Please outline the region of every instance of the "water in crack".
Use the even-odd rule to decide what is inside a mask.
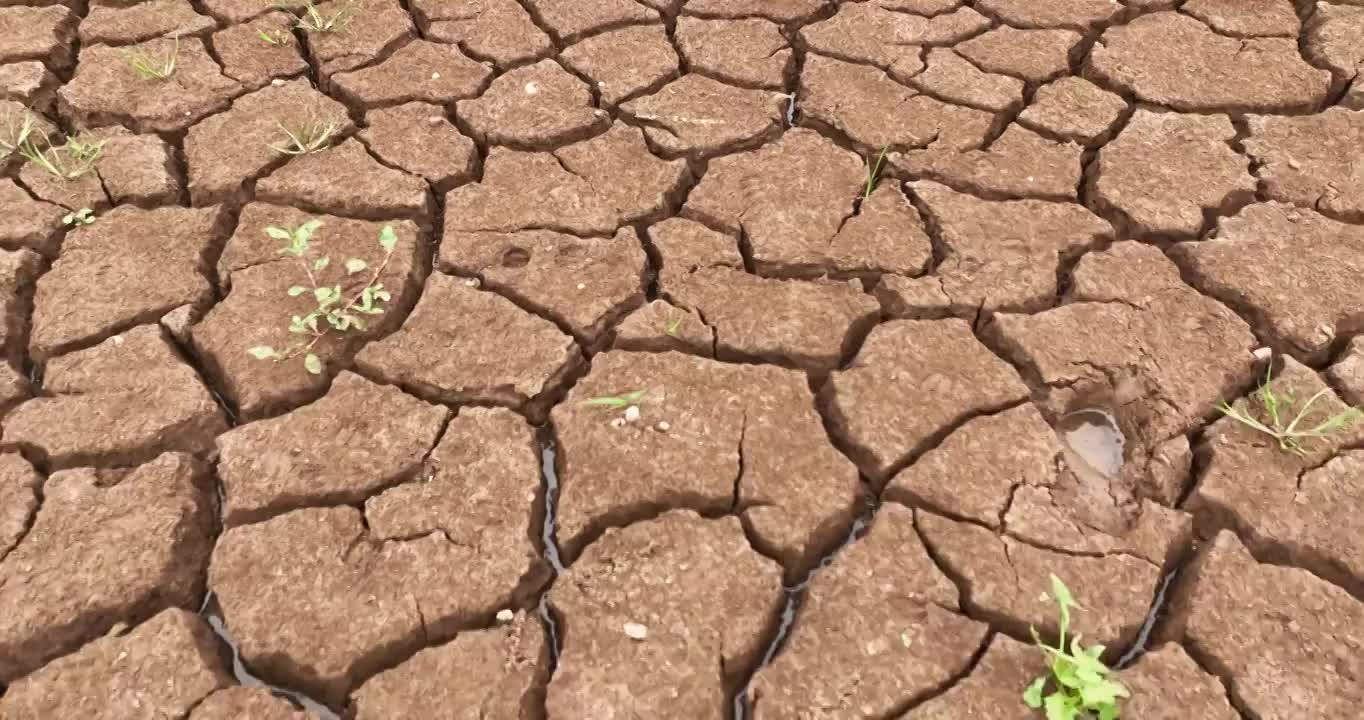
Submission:
[[[1056,432],[1071,451],[1090,468],[1107,478],[1114,478],[1119,475],[1124,461],[1125,436],[1120,429],[1116,418],[1106,410],[1098,408],[1086,408],[1065,414],[1057,423]]]
[[[544,519],[542,529],[542,541],[546,558],[550,564],[555,578],[564,572],[556,540],[556,507],[558,488],[558,482],[555,466],[556,456],[552,440],[543,432],[541,438],[541,473],[545,486],[543,495],[544,509]],[[540,597],[537,610],[549,633],[551,653],[551,662],[557,664],[561,649],[557,623],[548,607],[548,587]]]
[[[263,687],[274,695],[284,698],[312,713],[323,720],[341,720],[339,716],[324,705],[296,691],[268,684],[250,672],[243,663],[237,645],[228,634],[221,611],[214,595],[209,592],[200,613],[207,621],[214,632],[232,651],[232,672],[239,684],[245,687]]]
[[[1115,669],[1122,669],[1128,667],[1146,651],[1150,635],[1160,614],[1164,610],[1167,600],[1167,592],[1178,573],[1178,569],[1167,574],[1158,590],[1156,597],[1133,645],[1115,664]]]

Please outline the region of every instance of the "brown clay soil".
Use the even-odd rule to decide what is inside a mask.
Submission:
[[[1364,702],[1364,422],[1293,453],[1217,412],[1222,400],[1259,413],[1253,392],[1271,366],[1279,393],[1316,400],[1313,420],[1364,401],[1364,0],[330,0],[315,11],[344,21],[327,33],[298,27],[301,0],[0,0],[0,720],[845,720],[1033,720],[1021,693],[1044,666],[1029,631],[1057,632],[1048,575],[1064,578],[1083,605],[1074,629],[1101,644],[1131,693],[1121,717],[1139,720],[1306,720],[1357,717]],[[315,347],[325,371],[252,358],[248,347],[289,345],[288,316],[310,310],[307,276],[265,230],[322,220],[307,261],[332,256],[318,282],[356,286],[340,259],[377,260],[384,227],[398,242],[379,276],[392,298],[364,330],[329,335]],[[2,145],[27,108],[34,139],[80,136],[106,143],[89,173],[63,180]],[[311,124],[336,131],[315,153],[282,154],[283,130]],[[140,79],[128,62],[131,53],[177,57],[169,78]],[[61,218],[84,207],[97,219],[74,229]]]

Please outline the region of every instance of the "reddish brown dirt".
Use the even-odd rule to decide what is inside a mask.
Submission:
[[[1081,604],[1073,623],[1131,690],[1121,717],[1286,720],[1353,716],[1364,701],[1364,419],[1309,439],[1299,453],[1218,411],[1221,402],[1272,423],[1260,386],[1268,374],[1286,424],[1314,397],[1299,430],[1364,403],[1364,0],[330,0],[313,6],[328,29],[306,28],[304,0],[0,0],[0,719],[649,720],[1034,720],[1021,693],[1046,662],[1030,636],[1058,631],[1049,575],[1065,580]],[[255,346],[293,347],[323,285],[357,297],[373,271],[391,297],[363,328],[325,332],[311,348],[322,367],[252,357]],[[281,253],[280,231],[320,220],[303,261]],[[139,77],[136,57],[175,62],[169,78]],[[287,132],[318,135],[309,152],[289,152]],[[38,149],[73,173],[25,158]],[[382,268],[386,228],[397,242]]]

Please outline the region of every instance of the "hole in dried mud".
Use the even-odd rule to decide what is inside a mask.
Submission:
[[[1120,429],[1116,417],[1108,411],[1100,408],[1085,408],[1067,414],[1061,417],[1055,428],[1060,439],[1086,467],[1109,479],[1119,477],[1124,461],[1125,436]]]
[[[518,247],[513,247],[506,250],[503,254],[501,261],[501,266],[509,268],[518,268],[525,267],[529,263],[531,254],[528,250]]]

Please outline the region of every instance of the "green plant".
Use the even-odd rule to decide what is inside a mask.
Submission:
[[[1099,659],[1106,647],[1098,644],[1085,648],[1080,644],[1080,635],[1075,635],[1067,648],[1067,634],[1069,629],[1071,608],[1083,610],[1060,578],[1053,574],[1050,578],[1053,596],[1059,607],[1059,638],[1056,647],[1045,645],[1034,626],[1031,634],[1047,661],[1049,672],[1039,676],[1029,685],[1023,695],[1024,702],[1031,708],[1045,710],[1047,720],[1117,720],[1120,716],[1119,700],[1130,696],[1129,690],[1108,676],[1113,672]]]
[[[1266,371],[1265,382],[1251,395],[1263,409],[1267,422],[1260,421],[1247,410],[1236,407],[1224,401],[1219,406],[1219,411],[1231,419],[1277,440],[1281,450],[1302,456],[1308,453],[1307,445],[1311,440],[1324,439],[1347,429],[1364,417],[1364,410],[1352,407],[1328,417],[1309,427],[1305,426],[1305,421],[1311,408],[1318,400],[1329,392],[1329,388],[1324,388],[1313,395],[1294,413],[1294,398],[1290,392],[1276,393],[1272,387],[1272,367]]]
[[[41,149],[30,132],[18,146],[18,151],[21,156],[38,167],[65,181],[75,180],[92,171],[100,158],[107,140],[87,140],[77,137],[69,138],[63,145],[54,146],[49,143]]]
[[[339,3],[330,13],[322,13],[313,2],[306,2],[303,6],[304,13],[297,19],[296,26],[307,32],[338,32],[344,30],[350,23],[356,11],[354,5],[350,2]]]
[[[671,337],[676,337],[681,325],[685,318],[685,315],[680,315],[674,318],[670,318],[665,327],[665,334]]]
[[[342,126],[341,121],[335,118],[324,120],[312,119],[295,126],[287,126],[282,123],[277,124],[287,139],[281,144],[267,146],[272,150],[287,155],[301,155],[317,152],[328,147],[331,140]]]
[[[887,151],[889,146],[883,146],[877,159],[874,165],[868,158],[867,165],[867,173],[864,193],[863,198],[864,201],[868,199],[878,183]]]
[[[93,224],[95,220],[92,209],[88,208],[83,208],[63,216],[62,221],[64,225],[71,227],[76,228]]]
[[[618,409],[638,405],[642,400],[645,394],[645,390],[638,390],[616,396],[599,396],[588,399],[582,404],[596,406],[603,406]]]
[[[293,40],[293,35],[286,29],[269,30],[261,29],[258,32],[258,37],[268,44],[275,46],[282,46],[289,45]]]
[[[26,144],[31,136],[36,124],[36,119],[31,111],[25,108],[22,112],[10,113],[5,116],[3,124],[0,124],[0,152],[0,157],[6,157]]]
[[[180,44],[180,39],[178,35],[174,37],[174,45],[168,53],[158,54],[152,54],[142,48],[136,48],[125,53],[125,59],[140,79],[145,80],[157,79],[162,80],[166,79],[173,75],[176,69]]]
[[[291,315],[289,332],[305,337],[281,350],[265,345],[249,348],[248,353],[258,359],[282,362],[303,355],[305,369],[312,374],[322,374],[323,363],[313,349],[328,334],[367,329],[366,317],[384,313],[383,304],[391,299],[390,293],[377,281],[391,259],[397,244],[397,237],[391,226],[384,226],[379,235],[379,245],[385,253],[377,266],[371,266],[364,260],[352,256],[343,262],[347,277],[369,271],[368,275],[347,300],[341,284],[320,284],[317,274],[330,266],[330,256],[322,255],[313,259],[305,258],[310,253],[312,236],[323,223],[315,218],[294,229],[267,227],[266,232],[270,237],[289,242],[277,252],[296,258],[308,281],[308,286],[294,285],[286,292],[290,298],[311,294],[315,307],[305,315]]]

